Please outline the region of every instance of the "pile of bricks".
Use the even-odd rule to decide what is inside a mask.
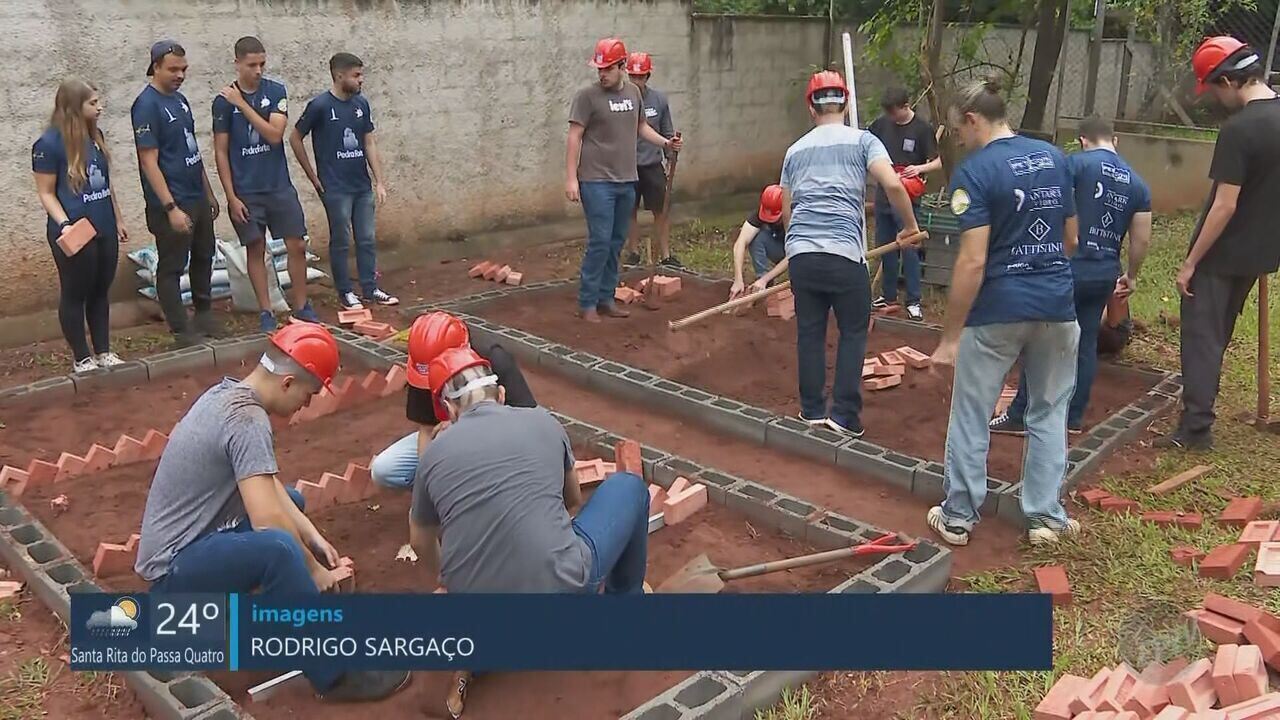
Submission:
[[[794,296],[790,289],[786,289],[777,292],[771,295],[766,298],[766,308],[767,316],[780,318],[784,320],[790,320],[795,317]]]
[[[620,285],[615,290],[615,302],[623,304],[632,304],[639,301],[643,298],[643,293],[634,289],[628,287],[624,285]]]
[[[125,544],[100,542],[96,550],[92,565],[93,574],[95,578],[108,577],[132,572],[137,561],[137,545],[140,540],[140,535],[136,533],[130,536]]]
[[[700,483],[692,483],[684,477],[677,477],[670,487],[665,489],[655,484],[649,485],[650,501],[650,517],[662,513],[664,526],[672,526],[684,521],[706,505],[708,500],[706,487]]]
[[[26,469],[6,465],[0,468],[0,489],[12,497],[20,497],[28,487],[60,482],[67,479],[84,476],[104,471],[111,468],[139,462],[158,460],[167,444],[168,436],[155,429],[150,429],[141,441],[128,435],[121,435],[112,448],[95,443],[83,457],[63,451],[56,463],[36,459],[31,461]]]
[[[379,488],[373,483],[369,467],[351,461],[342,475],[325,472],[316,482],[301,479],[295,482],[295,489],[303,496],[308,511],[325,509],[334,506],[366,500],[374,496]]]
[[[606,462],[598,458],[589,460],[580,460],[575,462],[575,472],[580,487],[588,487],[596,485],[612,474],[617,471],[616,463]]]
[[[1257,645],[1262,651],[1264,663],[1280,672],[1280,618],[1250,605],[1210,592],[1204,599],[1203,607],[1188,611],[1186,615],[1206,638],[1221,645],[1243,645],[1247,643]]]
[[[908,365],[914,369],[928,369],[932,363],[929,356],[909,346],[904,346],[893,350],[865,359],[862,374],[865,389],[872,391],[884,390],[901,385]]]
[[[681,291],[682,287],[681,277],[655,275],[652,279],[658,294],[658,297],[665,300],[675,296]],[[649,278],[644,278],[637,285],[637,290],[642,294],[649,283]]]
[[[522,273],[514,271],[511,266],[490,261],[482,261],[472,267],[469,271],[469,277],[502,283],[514,286],[519,286],[524,278]]]
[[[309,404],[295,413],[289,420],[290,425],[317,419],[351,407],[367,399],[387,397],[400,391],[407,385],[407,378],[404,367],[396,364],[385,374],[370,370],[358,383],[355,378],[349,376],[333,383],[332,389],[326,388],[312,398]]]

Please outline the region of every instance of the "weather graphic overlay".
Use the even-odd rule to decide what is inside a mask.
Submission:
[[[228,649],[231,624],[228,619],[229,599],[223,595],[185,595],[113,594],[84,593],[72,595],[70,629],[71,637],[71,665],[73,670],[123,670],[146,669],[187,670],[222,669],[228,667],[232,657]]]
[[[138,621],[140,613],[140,606],[134,598],[125,596],[121,598],[111,605],[109,609],[96,611],[91,614],[85,625],[89,633],[96,637],[124,637],[138,629]]]

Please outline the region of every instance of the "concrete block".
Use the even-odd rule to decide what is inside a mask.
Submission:
[[[709,412],[699,415],[703,422],[714,428],[759,444],[766,444],[766,426],[777,417],[768,411],[743,404],[729,398],[718,397],[711,400],[710,404],[717,412]]]
[[[701,472],[697,477],[698,481],[707,487],[709,501],[722,505],[726,504],[727,493],[732,488],[737,486],[745,481],[740,478],[709,469]]]
[[[780,496],[776,491],[750,481],[746,481],[730,489],[726,494],[726,507],[740,514],[749,520],[775,528],[781,528],[782,517],[780,512],[770,504]]]
[[[75,388],[75,393],[80,394],[99,389],[131,386],[145,383],[149,381],[148,368],[144,363],[136,361],[129,361],[109,369],[100,370],[70,376]]]
[[[20,402],[43,402],[52,401],[74,395],[77,388],[69,376],[58,376],[40,380],[32,383],[11,387],[0,391],[0,405],[14,404]]]
[[[799,539],[805,538],[809,518],[819,509],[815,506],[794,497],[787,495],[781,495],[771,504],[779,513],[779,528],[785,533]]]
[[[214,366],[215,357],[213,348],[207,345],[196,345],[196,346],[175,350],[148,357],[141,360],[147,369],[148,376],[152,380],[200,371]]]
[[[794,418],[780,417],[765,426],[765,445],[830,464],[836,464],[836,449],[849,441],[848,437],[834,431],[823,428],[810,428],[807,423]]]
[[[705,468],[684,458],[671,456],[653,465],[653,476],[650,481],[665,487],[670,487],[677,477],[700,480],[700,474]]]

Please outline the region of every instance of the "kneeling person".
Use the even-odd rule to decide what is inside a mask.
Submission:
[[[785,258],[785,231],[782,222],[783,188],[775,184],[766,187],[761,194],[758,208],[743,224],[734,245],[733,253],[735,280],[730,292],[730,300],[739,297],[746,291],[743,273],[746,256],[749,250],[756,278],[760,277]]]
[[[148,493],[135,569],[157,593],[276,593],[313,594],[332,588],[339,554],[303,513],[302,497],[279,483],[269,413],[285,419],[306,405],[322,386],[329,384],[340,363],[337,343],[323,326],[297,322],[277,332],[256,368],[243,380],[225,378],[202,395],[172,431]],[[392,695],[409,680],[406,672],[348,672],[333,669],[306,673],[319,696],[330,701],[374,701]]]

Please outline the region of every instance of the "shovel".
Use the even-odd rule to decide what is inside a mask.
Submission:
[[[785,570],[833,562],[865,554],[906,552],[916,547],[917,542],[903,543],[896,533],[888,533],[865,544],[727,570],[714,566],[706,554],[700,555],[688,563],[655,589],[658,593],[717,594],[723,589],[727,581],[763,575]],[[889,540],[898,540],[900,544],[889,545]]]
[[[643,291],[643,306],[649,310],[659,310],[660,306],[657,289],[654,282],[657,272],[657,259],[652,246],[652,239],[650,237],[648,247],[650,269],[649,276]],[[669,170],[667,174],[665,191],[663,201],[662,216],[667,217],[668,227],[670,220],[668,216],[672,189],[678,158],[678,152],[672,151]],[[680,133],[676,132],[673,137],[680,138]]]

